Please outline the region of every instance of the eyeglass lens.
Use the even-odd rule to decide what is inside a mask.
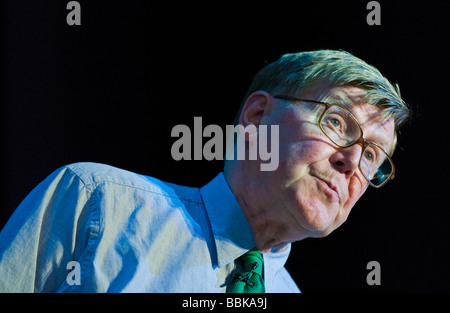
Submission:
[[[358,124],[344,109],[337,105],[333,105],[324,112],[320,121],[320,126],[323,132],[337,145],[343,147],[347,147],[357,142],[361,136],[361,130]],[[360,161],[360,168],[366,179],[376,186],[383,184],[392,174],[393,170],[393,166],[390,160],[384,151],[376,145],[368,144],[362,152],[362,155]]]

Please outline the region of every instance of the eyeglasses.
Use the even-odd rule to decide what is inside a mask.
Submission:
[[[362,148],[361,154],[358,166],[361,172],[371,186],[375,188],[380,188],[386,184],[389,180],[394,178],[395,170],[394,163],[384,149],[374,142],[369,142],[364,139],[362,129],[356,118],[345,108],[338,104],[330,104],[322,102],[281,95],[277,95],[273,98],[296,102],[305,102],[318,104],[326,107],[320,116],[317,124],[323,133],[337,146],[341,148],[346,148],[358,143]]]

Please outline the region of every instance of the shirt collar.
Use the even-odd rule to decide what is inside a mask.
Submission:
[[[268,285],[267,283],[273,283],[276,277],[279,270],[284,267],[290,253],[291,248],[291,244],[288,244],[283,250],[275,252],[276,251],[272,251],[268,253],[263,253],[264,263],[264,279],[266,283],[266,288]]]
[[[245,216],[227,182],[222,172],[200,189],[207,213],[210,220],[217,252],[217,263],[219,267],[224,266],[242,255],[251,249],[255,247],[255,241],[250,227]]]

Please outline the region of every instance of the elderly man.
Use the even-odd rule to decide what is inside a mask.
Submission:
[[[279,125],[279,165],[275,171],[261,171],[262,159],[227,160],[223,171],[202,188],[185,187],[100,164],[79,163],[66,166],[56,171],[34,189],[20,205],[0,234],[0,291],[5,292],[299,292],[298,288],[284,267],[290,251],[291,243],[305,238],[326,236],[344,222],[355,204],[369,186],[380,188],[393,178],[395,170],[391,157],[396,145],[396,129],[409,118],[410,110],[401,98],[398,87],[394,86],[373,67],[344,51],[319,50],[286,55],[264,68],[255,76],[237,116],[235,123],[244,126]],[[245,138],[249,144],[259,136],[257,132]]]

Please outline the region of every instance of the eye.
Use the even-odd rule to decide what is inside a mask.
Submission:
[[[330,122],[332,125],[333,126],[337,128],[339,128],[341,125],[340,121],[336,119],[331,119]]]
[[[366,161],[370,163],[374,166],[379,161],[378,159],[379,153],[376,147],[369,146],[364,152],[363,156]]]
[[[366,151],[364,155],[365,159],[371,162],[374,160],[374,156],[372,152],[368,151]]]
[[[342,133],[345,131],[346,125],[345,120],[340,116],[336,114],[332,115],[334,116],[329,116],[327,119],[328,128],[329,128],[335,132],[338,133]]]

